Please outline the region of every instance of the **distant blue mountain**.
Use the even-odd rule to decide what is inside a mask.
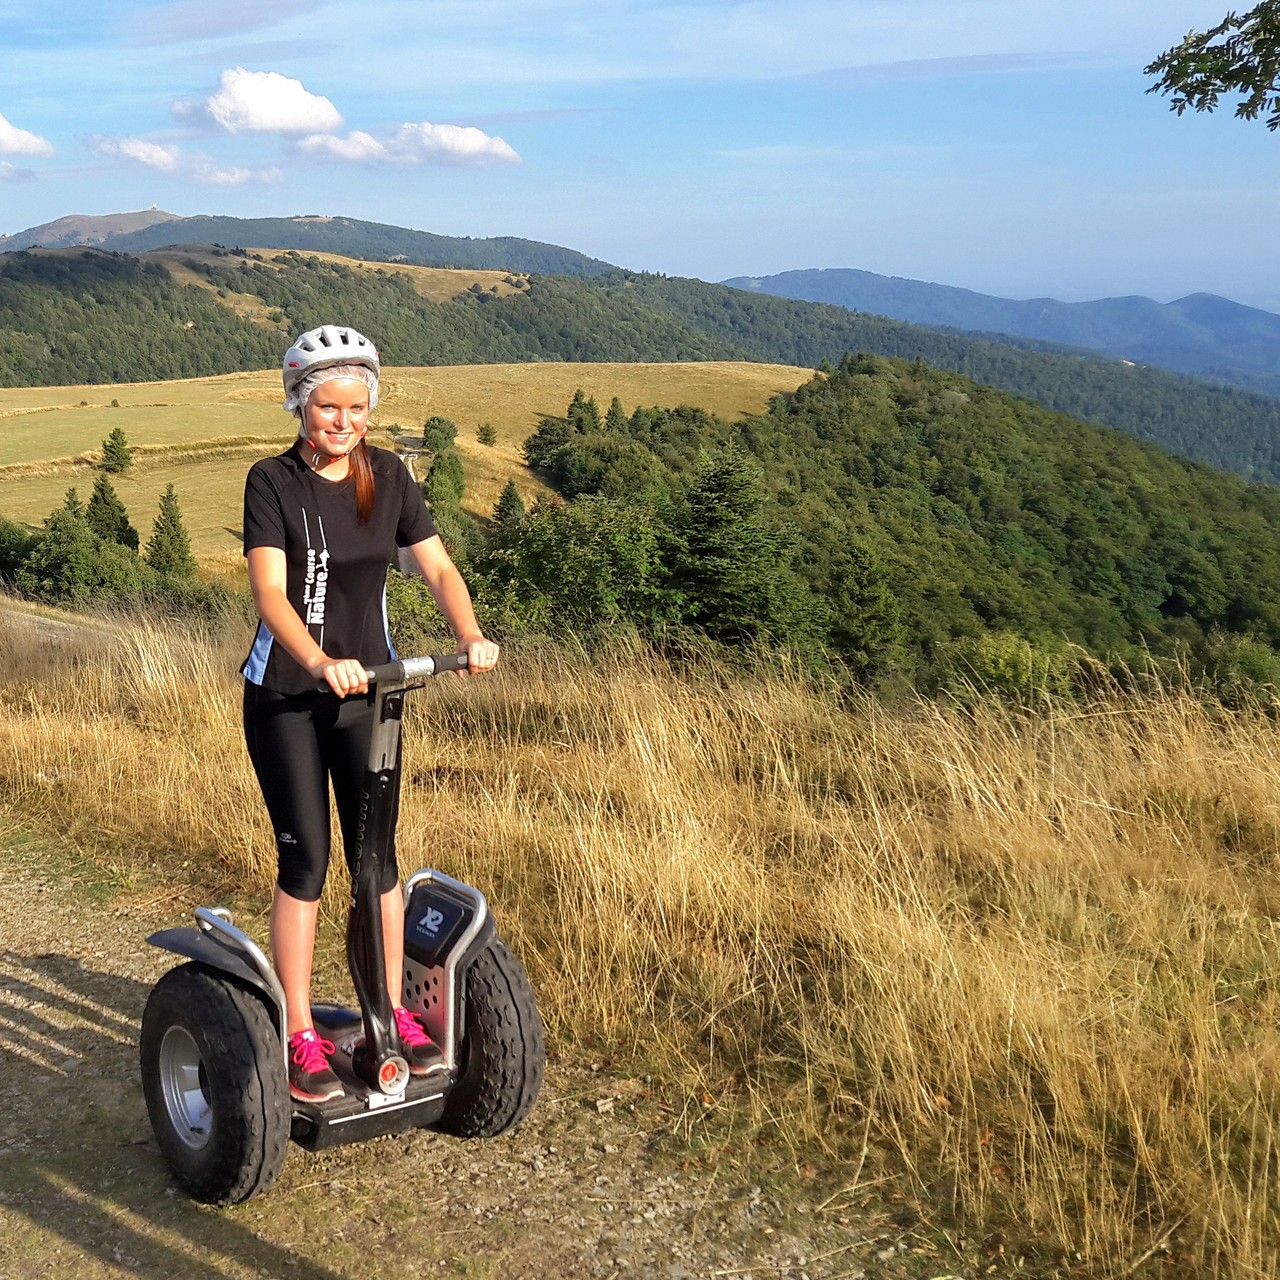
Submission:
[[[851,269],[795,270],[765,277],[739,277],[723,281],[726,286],[798,300],[832,303],[854,310],[938,328],[1026,338],[1105,352],[1124,359],[1217,380],[1280,397],[1280,315],[1248,307],[1211,294],[1193,294],[1165,305],[1140,295],[1069,304],[1047,298],[1022,301],[1000,298],[958,288]]]

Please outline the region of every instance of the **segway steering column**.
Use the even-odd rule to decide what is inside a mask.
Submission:
[[[390,662],[365,672],[375,694],[374,725],[363,787],[354,854],[352,894],[346,939],[347,957],[364,1024],[364,1038],[353,1054],[352,1068],[371,1089],[390,1095],[403,1092],[409,1077],[408,1064],[400,1050],[386,979],[385,949],[381,913],[381,888],[385,868],[392,855],[397,785],[400,766],[402,716],[405,690],[417,679],[445,671],[466,669],[465,653]]]

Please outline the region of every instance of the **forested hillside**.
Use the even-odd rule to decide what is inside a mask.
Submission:
[[[832,349],[923,360],[934,366],[1013,393],[1088,422],[1109,426],[1253,480],[1280,481],[1280,401],[1244,390],[1229,388],[1115,359],[1055,351],[1043,343],[948,333],[817,303],[801,302],[726,289],[696,281],[645,277],[636,285],[666,310],[710,334],[732,341],[754,359],[762,359],[765,348],[775,353],[767,358],[815,367],[824,358],[835,360]]]
[[[529,459],[578,509],[577,524],[553,509],[528,516],[508,532],[488,571],[516,602],[556,591],[537,523],[558,522],[566,544],[592,536],[597,557],[615,556],[629,614],[643,627],[674,619],[728,640],[767,634],[823,644],[869,676],[899,671],[926,688],[967,669],[996,682],[1069,681],[1072,645],[1108,662],[1179,653],[1223,682],[1280,676],[1273,650],[1280,642],[1280,492],[1179,460],[1117,432],[1098,429],[923,364],[861,356],[774,402],[772,412],[731,424],[691,410],[609,410],[577,402],[563,419],[547,419],[526,446]],[[569,573],[573,595],[544,610],[578,618],[609,609]],[[614,546],[600,529],[628,530]]]
[[[1115,361],[1036,350],[931,330],[827,306],[750,294],[696,281],[620,273],[596,277],[532,276],[526,286],[503,297],[478,285],[449,302],[430,301],[393,264],[374,272],[295,253],[253,257],[229,252],[211,262],[193,257],[186,266],[203,285],[180,285],[158,266],[133,257],[81,250],[4,255],[0,260],[0,383],[9,386],[156,379],[269,367],[279,359],[290,333],[339,317],[376,337],[389,364],[435,364],[554,360],[624,361],[761,360],[817,367],[851,352],[917,358],[1091,422],[1106,425],[1253,480],[1280,481],[1280,401]]]
[[[210,375],[277,364],[286,344],[282,334],[240,318],[208,290],[178,285],[163,266],[91,250],[54,253],[14,253],[0,258],[0,386],[30,386],[159,380]]]
[[[827,303],[918,324],[977,333],[1012,335],[1103,352],[1182,373],[1218,380],[1273,396],[1280,392],[1280,316],[1209,294],[1194,294],[1163,305],[1147,297],[1115,297],[1068,304],[1046,297],[1022,301],[985,295],[965,289],[849,269],[791,271],[760,278],[740,277],[722,282],[732,287],[792,299]]]

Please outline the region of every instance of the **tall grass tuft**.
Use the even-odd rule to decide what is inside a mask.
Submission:
[[[484,680],[441,679],[419,694],[408,720],[400,866],[433,865],[482,886],[532,974],[554,1044],[647,1070],[688,1090],[700,1115],[736,1114],[740,1141],[895,1185],[938,1224],[993,1230],[1098,1274],[1121,1273],[1158,1249],[1183,1274],[1265,1277],[1280,1266],[1280,999],[1275,964],[1280,901],[1280,726],[1264,712],[1229,711],[1174,690],[1139,696],[1100,692],[1088,706],[1047,704],[1032,715],[984,700],[962,709],[922,701],[899,709],[829,697],[794,670],[736,674],[708,661],[674,675],[638,652],[597,659],[529,647]],[[0,629],[5,692],[0,731],[0,798],[36,819],[147,856],[199,860],[234,890],[268,894],[274,874],[270,836],[238,733],[237,644],[211,648],[164,627],[136,625],[115,636],[50,643]],[[333,875],[326,910],[340,914],[346,887]]]

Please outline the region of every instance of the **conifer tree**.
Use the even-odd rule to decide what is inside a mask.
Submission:
[[[423,425],[423,447],[435,456],[454,448],[457,434],[457,426],[450,418],[434,414]]]
[[[579,387],[575,392],[568,408],[566,416],[571,428],[575,431],[588,434],[599,430],[601,423],[599,409],[594,397],[588,399]]]
[[[526,508],[514,480],[509,478],[494,509],[493,518],[497,525],[502,526],[515,523],[526,514]]]
[[[619,398],[615,396],[612,400],[606,416],[604,425],[606,430],[620,434],[629,434],[630,423]]]
[[[739,448],[730,448],[718,456],[702,455],[689,489],[670,522],[674,540],[669,562],[668,590],[674,592],[685,622],[702,629],[715,639],[730,643],[802,633],[812,627],[814,602],[786,565],[784,539],[764,513],[765,497],[759,464]]]
[[[82,518],[85,513],[85,506],[79,498],[77,489],[73,486],[66,491],[64,499],[63,510],[76,518]]]
[[[183,524],[174,486],[170,482],[160,500],[159,510],[145,554],[146,561],[157,572],[177,577],[190,578],[196,575],[196,563],[191,553],[189,536]]]
[[[103,470],[112,473],[124,473],[132,466],[132,454],[123,431],[120,427],[115,427],[103,442]]]
[[[428,499],[434,507],[446,506],[457,507],[460,503],[465,487],[465,477],[462,461],[456,450],[448,447],[434,458],[423,486]]]
[[[139,535],[130,522],[125,508],[106,474],[100,473],[95,480],[93,492],[85,510],[85,517],[96,535],[105,542],[113,542],[136,552],[139,547]]]

